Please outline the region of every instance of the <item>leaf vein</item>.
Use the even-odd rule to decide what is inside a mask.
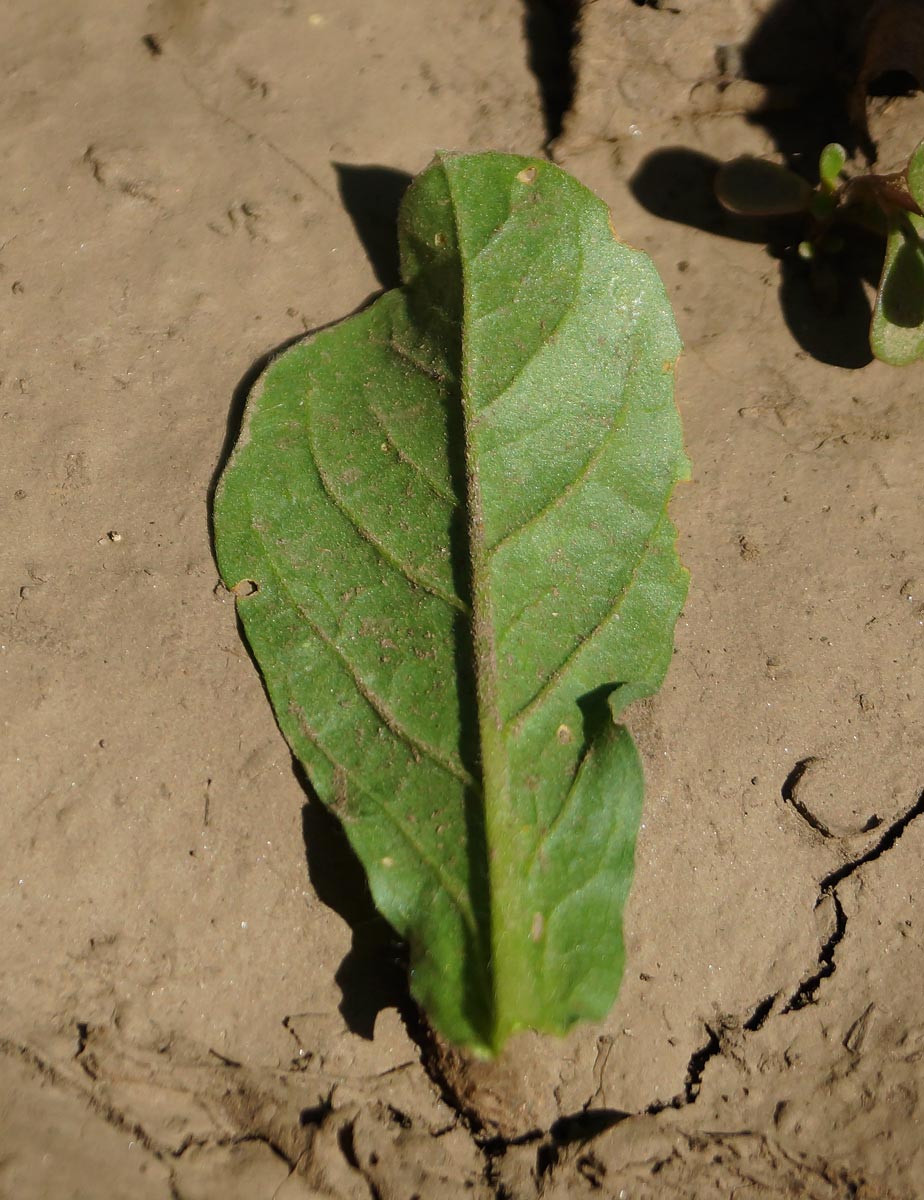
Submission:
[[[418,587],[467,615],[469,607],[456,596],[419,576],[392,554],[384,544],[357,518],[337,495],[327,474],[321,465],[313,443],[309,423],[308,430],[308,443],[309,451],[323,490],[330,503],[339,511],[363,540],[374,548],[381,558],[397,571],[414,587]]]
[[[331,651],[348,673],[361,697],[394,736],[404,743],[410,750],[416,761],[424,757],[467,786],[477,786],[476,782],[466,770],[441,751],[409,733],[385,702],[364,680],[358,670],[332,638],[320,626],[294,595],[271,555],[267,552],[266,560],[280,587],[292,606],[326,648]],[[253,530],[266,549],[266,545],[259,530]]]
[[[596,450],[592,452],[578,472],[557,495],[553,497],[534,514],[502,535],[488,551],[489,556],[493,556],[507,543],[536,524],[546,516],[557,509],[579,489],[597,465],[612,441],[624,427],[630,403],[626,400],[618,410]]]
[[[471,423],[473,428],[482,423],[488,415],[504,397],[509,394],[535,360],[548,346],[553,337],[558,334],[567,319],[574,311],[575,303],[573,298],[571,303],[565,305],[551,329],[543,331],[539,344],[533,352],[527,355],[501,390],[497,393],[472,416]],[[579,284],[582,277],[584,264],[583,253],[579,248],[575,278]]]
[[[396,356],[433,381],[442,385],[446,382],[445,377],[438,372],[434,367],[419,360],[393,337],[386,342],[380,342],[379,344],[387,346]]]
[[[372,414],[388,445],[394,452],[401,462],[419,475],[426,487],[438,498],[452,505],[456,504],[457,500],[456,496],[439,485],[436,481],[432,479],[422,467],[399,446],[386,422],[382,413],[371,401],[367,401],[368,411]]]
[[[301,709],[296,705],[292,705],[289,710],[295,717],[303,734],[325,758],[335,770],[341,772],[359,794],[370,800],[389,821],[444,891],[465,924],[473,933],[477,932],[473,915],[465,904],[457,885],[450,880],[441,866],[430,857],[399,817],[394,814],[387,803],[371,792],[357,783],[354,774],[341,764],[325,747],[317,734],[307,722]]]
[[[641,550],[634,560],[630,576],[601,620],[585,635],[577,640],[562,662],[554,670],[532,697],[504,722],[505,731],[513,728],[513,735],[518,736],[534,711],[542,705],[548,696],[561,682],[579,654],[592,645],[607,628],[619,617],[622,606],[633,588],[642,564],[651,552],[655,534],[666,515],[666,507],[660,513],[644,542]]]

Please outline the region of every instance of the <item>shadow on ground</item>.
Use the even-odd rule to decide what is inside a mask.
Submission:
[[[807,235],[804,221],[798,218],[759,220],[735,216],[722,209],[715,196],[714,183],[720,161],[684,146],[656,150],[641,163],[629,185],[639,203],[656,216],[726,238],[764,244],[768,255],[780,263],[779,301],[788,327],[798,345],[816,360],[846,369],[859,369],[873,361],[868,341],[874,291],[882,271],[883,242],[861,231],[848,230],[843,251],[806,262],[798,255],[799,242]],[[852,153],[868,151],[850,113],[850,83],[856,77],[861,31],[869,6],[868,0],[780,0],[762,19],[739,51],[740,75],[773,88],[789,88],[799,99],[795,104],[753,112],[748,119],[768,130],[783,161],[815,185],[819,152],[827,142],[839,141]]]
[[[404,1014],[411,1004],[407,983],[407,958],[405,946],[375,908],[362,865],[350,845],[342,826],[317,797],[300,763],[293,758],[293,771],[308,797],[302,811],[302,826],[308,870],[312,886],[319,899],[338,914],[351,927],[352,943],[335,976],[342,995],[340,1011],[351,1032],[368,1039],[372,1038],[377,1015],[384,1008],[395,1007]]]
[[[381,287],[387,290],[400,285],[399,258],[397,236],[397,221],[400,204],[412,178],[407,172],[376,165],[343,164],[334,162],[339,194],[344,206],[351,218]]]
[[[529,66],[537,81],[543,110],[547,147],[562,133],[564,121],[573,103],[576,80],[574,57],[577,44],[581,0],[523,0],[524,16],[524,34],[528,49]]]

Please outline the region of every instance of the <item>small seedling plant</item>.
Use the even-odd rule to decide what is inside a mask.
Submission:
[[[912,152],[905,170],[894,173],[845,176],[846,150],[837,143],[826,144],[819,157],[819,184],[813,188],[805,179],[779,164],[745,155],[721,167],[715,180],[718,199],[727,210],[738,215],[766,217],[805,215],[805,237],[797,244],[800,256],[814,262],[842,253],[851,225],[872,231],[885,237],[885,254],[870,325],[870,346],[876,358],[893,365],[907,365],[924,357],[924,141]]]
[[[659,688],[671,659],[674,625],[688,586],[666,508],[675,483],[688,472],[672,385],[680,343],[665,290],[649,258],[615,238],[605,204],[549,162],[492,153],[438,156],[406,192],[398,224],[403,284],[348,320],[287,350],[270,365],[249,399],[239,439],[215,498],[217,556],[282,729],[321,799],[335,812],[364,868],[376,906],[409,945],[411,991],[446,1041],[490,1057],[520,1028],[561,1034],[579,1020],[603,1017],[615,999],[623,969],[622,914],[631,879],[643,784],[638,751],[619,717],[628,703]]]

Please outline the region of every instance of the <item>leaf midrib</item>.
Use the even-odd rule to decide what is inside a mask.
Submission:
[[[521,928],[517,901],[523,899],[523,890],[515,885],[516,856],[508,849],[516,839],[505,731],[500,709],[496,640],[490,592],[490,553],[486,539],[479,463],[473,436],[479,417],[473,410],[469,384],[471,359],[470,326],[472,320],[470,266],[463,249],[459,219],[450,172],[443,164],[461,272],[462,299],[459,386],[465,445],[465,508],[471,581],[471,622],[481,774],[481,798],[487,860],[483,865],[488,890],[487,939],[491,954],[486,969],[492,1002],[491,1029],[486,1032],[486,1042],[495,1052],[518,1026],[517,1015],[529,1011],[529,1001],[523,1004],[523,988],[526,980],[520,956],[512,953],[504,935]],[[512,215],[509,208],[504,225]],[[470,264],[477,265],[477,253]]]

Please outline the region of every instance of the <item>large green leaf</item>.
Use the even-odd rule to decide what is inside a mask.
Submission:
[[[671,658],[673,625],[687,589],[666,507],[675,482],[687,470],[672,390],[679,341],[663,286],[648,258],[615,239],[604,203],[548,162],[495,154],[438,156],[407,192],[398,226],[404,284],[360,314],[287,351],[270,366],[250,398],[240,439],[215,499],[216,542],[223,579],[239,595],[238,610],[283,731],[321,798],[335,811],[366,870],[375,903],[411,948],[411,989],[443,1036],[480,1053],[492,1054],[519,1027],[562,1033],[577,1020],[604,1016],[617,993],[623,965],[621,919],[631,875],[642,791],[641,768],[632,738],[614,719],[626,703],[659,687]]]

